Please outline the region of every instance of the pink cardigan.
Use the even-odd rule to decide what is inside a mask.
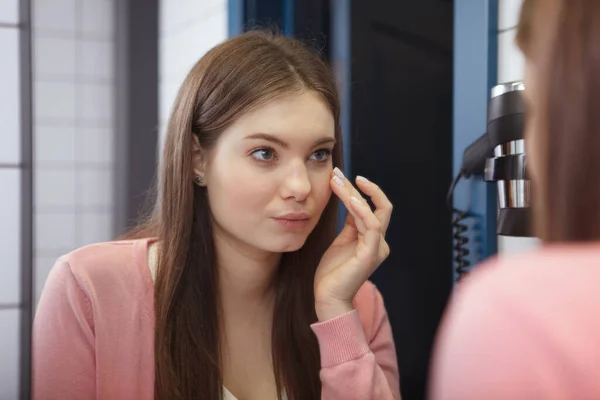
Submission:
[[[102,400],[153,400],[154,370],[154,332],[153,283],[148,265],[147,252],[150,239],[98,244],[84,247],[60,258],[50,273],[36,312],[33,333],[33,398],[39,400],[97,399]],[[366,282],[355,298],[356,309],[329,321],[313,324],[312,328],[319,342],[321,358],[322,399],[358,400],[400,399],[398,370],[392,333],[381,295],[372,283]]]
[[[497,399],[526,400],[536,399],[559,400],[600,399],[600,244],[583,245],[554,245],[531,253],[503,257],[483,265],[459,286],[444,319],[438,336],[431,376],[430,400],[478,399],[493,400]]]

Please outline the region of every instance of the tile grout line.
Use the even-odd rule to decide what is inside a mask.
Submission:
[[[517,26],[518,25],[515,25],[507,28],[503,28],[498,30],[498,34],[500,35],[500,34],[508,32],[512,30],[516,30]]]

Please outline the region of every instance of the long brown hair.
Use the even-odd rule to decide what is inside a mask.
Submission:
[[[538,180],[534,182],[533,208],[536,235],[546,242],[583,241],[600,240],[600,158],[598,154],[600,147],[600,59],[600,2],[596,0],[524,0],[517,32],[517,42],[529,61],[535,65],[536,76],[532,77],[535,83],[535,93],[533,110],[535,123],[536,165],[539,169]]]
[[[298,41],[266,31],[254,31],[233,38],[213,48],[193,67],[180,88],[168,124],[162,159],[155,210],[145,223],[134,229],[129,237],[157,236],[161,243],[155,285],[155,399],[203,399],[212,400],[221,398],[222,392],[219,291],[211,215],[206,189],[195,185],[192,167],[192,135],[196,133],[203,148],[210,149],[218,140],[220,133],[244,113],[281,95],[309,90],[319,93],[333,113],[337,143],[333,155],[333,165],[340,166],[342,161],[338,95],[331,71],[322,59]],[[272,333],[272,358],[278,393],[285,391],[289,399],[299,400],[320,398],[320,358],[318,345],[309,325],[317,320],[314,307],[313,279],[317,263],[335,236],[337,200],[332,196],[318,224],[299,251],[283,254],[275,284],[276,297]]]

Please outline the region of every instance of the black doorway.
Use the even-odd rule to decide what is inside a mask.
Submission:
[[[373,276],[372,280],[383,294],[395,337],[404,399],[420,399],[425,397],[427,374],[432,341],[452,286],[451,241],[450,217],[445,199],[452,172],[453,2],[440,0],[403,1],[393,0],[374,0],[369,2],[353,1],[349,10],[349,58],[350,110],[349,114],[351,171],[353,175],[363,175],[379,184],[394,203],[394,212],[387,238],[392,251],[390,257]]]

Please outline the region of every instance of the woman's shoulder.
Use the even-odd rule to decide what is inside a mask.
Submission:
[[[147,245],[153,239],[137,239],[135,240],[128,240],[97,243],[82,247],[60,257],[53,268],[54,271],[61,268],[67,269],[84,292],[89,297],[110,297],[120,293],[134,293],[138,291],[144,291],[153,286],[147,264]]]
[[[577,376],[578,382],[584,382],[594,361],[599,359],[600,353],[594,350],[600,330],[600,322],[597,317],[600,310],[600,293],[597,289],[597,283],[600,278],[600,244],[577,244],[545,245],[532,251],[497,256],[481,265],[458,284],[447,309],[438,333],[432,373],[432,398],[452,397],[457,398],[485,398],[494,384],[498,389],[495,398],[543,398],[548,395],[546,382],[554,382],[553,388],[571,384],[569,376]],[[554,368],[568,359],[572,374],[565,374],[563,370]],[[572,398],[585,398],[574,394]],[[540,381],[539,376],[549,378]]]

